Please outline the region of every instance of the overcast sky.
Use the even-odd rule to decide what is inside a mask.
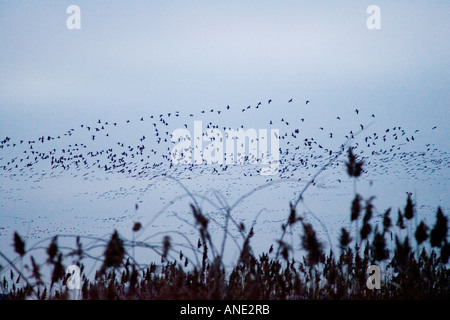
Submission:
[[[246,105],[270,98],[286,101],[289,97],[301,101],[310,100],[331,113],[355,106],[377,113],[378,121],[400,121],[415,127],[448,126],[450,72],[448,55],[450,51],[449,1],[244,1],[3,1],[0,6],[0,137],[51,134],[100,117],[120,119],[126,115],[149,114],[166,110],[199,110],[205,106]],[[366,25],[367,7],[375,3],[381,8],[381,30],[369,30]],[[77,4],[81,10],[81,30],[67,30],[67,6]],[[448,147],[448,134],[439,137],[441,143]]]

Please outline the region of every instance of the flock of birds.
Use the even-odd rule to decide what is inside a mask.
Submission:
[[[59,134],[39,135],[32,139],[8,137],[0,138],[0,179],[0,209],[7,208],[14,197],[21,200],[23,196],[13,181],[23,181],[32,188],[41,188],[41,181],[65,176],[97,182],[103,190],[97,189],[91,195],[82,185],[73,197],[93,196],[102,201],[107,199],[116,212],[119,207],[117,200],[123,208],[130,200],[140,203],[149,199],[161,201],[165,205],[177,193],[174,181],[164,181],[164,185],[152,185],[152,178],[167,175],[183,182],[187,179],[197,194],[217,188],[228,198],[238,197],[261,184],[275,180],[286,182],[287,190],[276,184],[267,193],[267,199],[277,196],[278,204],[273,202],[271,221],[263,221],[261,227],[270,226],[268,233],[278,232],[278,224],[268,223],[285,216],[285,205],[289,200],[289,192],[297,192],[300,179],[305,184],[324,165],[349,146],[365,162],[364,169],[370,177],[398,174],[414,179],[433,179],[431,173],[449,167],[450,159],[447,152],[438,149],[432,144],[421,144],[424,136],[438,131],[437,127],[408,130],[406,126],[398,125],[387,127],[374,126],[376,115],[361,108],[353,107],[324,119],[318,119],[320,114],[313,102],[306,100],[297,103],[293,98],[280,101],[269,99],[241,107],[227,105],[220,108],[205,108],[196,112],[174,111],[114,120],[95,119],[92,123],[82,123]],[[244,129],[255,127],[279,130],[279,164],[277,174],[270,176],[260,175],[261,163],[247,156],[243,164],[235,165],[224,163],[174,165],[171,159],[172,148],[179,141],[172,141],[173,130],[182,128],[192,132],[195,120],[203,120],[204,151],[227,130]],[[134,217],[128,210],[116,217],[110,216],[80,217],[80,224],[69,226],[80,228],[77,233],[96,232],[89,227],[106,229],[110,223],[131,225]],[[346,186],[340,183],[352,181],[347,176],[343,164],[346,159],[344,151],[337,161],[332,162],[323,179],[317,179],[314,185],[334,188]],[[45,227],[47,218],[35,217],[30,236],[41,237],[44,233],[53,234],[61,232],[57,224]],[[248,218],[259,206],[253,200],[241,207],[243,220]],[[119,178],[119,185],[105,181],[111,175]],[[174,225],[169,223],[161,226],[161,230],[166,230]],[[83,212],[84,208],[72,208],[72,210]],[[8,230],[0,230],[0,236]],[[61,231],[76,232],[71,229]]]
[[[239,108],[227,106],[220,109],[210,108],[202,110],[198,113],[183,113],[179,111],[155,114],[113,122],[99,119],[92,124],[83,124],[68,130],[60,135],[41,135],[32,140],[16,139],[6,136],[0,143],[0,171],[5,175],[15,176],[19,175],[36,177],[54,171],[69,171],[73,169],[78,172],[85,170],[84,175],[89,175],[89,170],[121,173],[135,177],[149,176],[156,172],[180,175],[184,172],[194,171],[195,163],[177,168],[171,161],[171,151],[176,141],[172,141],[172,131],[178,127],[192,130],[192,120],[202,119],[213,120],[206,123],[203,135],[204,140],[213,141],[221,137],[217,130],[232,130],[236,128],[220,123],[222,117],[226,120],[232,118],[244,119],[244,114],[249,114],[249,118],[257,118],[274,102],[269,98],[265,105],[261,101],[253,105]],[[362,113],[358,108],[354,109],[356,128],[341,135],[326,130],[325,126],[317,127],[319,137],[304,137],[305,132],[311,133],[311,130],[302,130],[307,121],[300,111],[296,111],[297,106],[286,115],[279,113],[279,119],[271,119],[263,124],[268,129],[275,128],[279,129],[279,164],[278,177],[285,178],[294,177],[296,171],[306,170],[316,168],[345,146],[342,142],[350,142],[354,150],[363,158],[369,158],[368,164],[375,164],[378,155],[385,166],[392,157],[408,158],[408,154],[401,151],[404,146],[415,141],[414,135],[419,133],[419,128],[410,133],[400,126],[389,127],[380,132],[369,133],[369,127],[358,120]],[[225,161],[218,166],[203,166],[199,174],[207,172],[220,175],[225,173],[230,167]],[[440,152],[428,143],[425,150],[417,154],[423,158],[429,153]],[[259,173],[260,168],[253,165],[254,171],[242,173],[246,176]],[[130,137],[117,136],[117,127],[126,134],[131,132]],[[311,108],[310,100],[303,103],[304,108]],[[329,144],[328,139],[339,140],[338,144]],[[254,159],[245,156],[245,160],[250,163],[255,163]],[[372,113],[366,120],[374,120],[376,115]],[[32,169],[41,164],[41,172]],[[241,123],[237,128],[244,129],[248,127]],[[446,153],[440,155],[447,164]],[[336,115],[336,121],[341,121],[342,115]],[[287,101],[288,106],[294,103],[292,98]],[[132,135],[136,136],[134,140],[128,141]],[[424,166],[422,170],[431,169]],[[144,132],[138,132],[141,127]],[[319,136],[319,132],[326,133]]]

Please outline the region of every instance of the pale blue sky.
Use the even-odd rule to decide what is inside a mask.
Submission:
[[[0,5],[0,136],[10,136],[51,134],[100,117],[120,119],[126,115],[147,114],[164,110],[199,110],[205,106],[246,105],[270,98],[284,100],[292,97],[300,102],[309,99],[332,113],[338,113],[344,108],[355,106],[365,107],[379,116],[378,121],[391,121],[398,119],[412,126],[448,126],[450,69],[448,55],[450,51],[449,3],[444,1],[157,1],[11,1]],[[67,30],[66,25],[66,9],[71,3],[81,7],[81,30]],[[367,6],[377,4],[381,9],[381,30],[367,30]],[[440,141],[447,146],[448,135]]]

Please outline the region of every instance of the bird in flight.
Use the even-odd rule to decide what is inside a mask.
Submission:
[[[288,102],[289,103],[293,101],[292,97]]]
[[[310,101],[308,99],[305,104],[307,105]]]
[[[359,110],[357,109],[355,109],[356,114],[359,114]]]

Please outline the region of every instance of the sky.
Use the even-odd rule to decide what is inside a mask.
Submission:
[[[320,125],[341,132],[358,125],[354,111],[357,107],[365,121],[374,121],[374,132],[400,125],[410,132],[420,130],[415,142],[422,149],[427,142],[444,152],[449,151],[450,53],[450,3],[446,1],[213,1],[81,1],[1,1],[0,6],[0,141],[7,137],[26,140],[48,135],[55,135],[99,119],[118,122],[150,115],[177,111],[196,114],[205,109],[224,109],[228,104],[235,110],[264,101],[265,108],[249,118],[237,117],[235,113],[223,113],[221,121],[236,127],[244,120],[247,127],[268,128],[268,120],[282,117],[292,122],[308,115],[309,125],[300,133],[300,138],[316,136]],[[40,214],[49,215],[62,209],[82,216],[84,206],[95,213],[96,207],[82,194],[88,189],[95,197],[109,194],[108,188],[139,195],[134,181],[117,180],[118,185],[99,183],[84,185],[82,181],[68,177],[35,186],[27,181],[17,184],[4,176],[0,181],[0,189],[7,192],[0,201],[0,207],[14,227],[15,216],[27,216],[32,208],[42,208]],[[430,199],[448,207],[448,162],[443,162],[441,170],[427,180],[414,182]],[[378,191],[397,196],[414,187],[408,179],[408,163],[398,162],[406,171],[390,177],[389,185],[377,185]],[[81,29],[68,30],[66,22],[70,15],[66,11],[71,4],[80,7]],[[107,205],[99,201],[105,218],[109,209],[120,208],[118,215],[133,209],[135,198]],[[374,4],[380,7],[381,29],[369,30],[367,8]],[[158,189],[147,209],[153,209],[158,198],[169,197],[168,190]],[[216,178],[201,177],[191,187],[208,186]],[[30,216],[32,227],[36,233],[40,230],[39,217]],[[317,209],[331,208],[326,197],[320,200]],[[130,128],[121,126],[122,134],[132,140]],[[9,157],[8,151],[0,150],[0,159]],[[202,119],[191,118],[187,121],[213,119],[209,115]],[[247,190],[244,181],[237,193]],[[77,138],[90,140],[88,133]],[[146,129],[134,127],[139,135]],[[269,194],[258,199],[267,201]]]
[[[380,115],[379,121],[401,119],[412,125],[448,126],[450,29],[448,25],[449,4],[443,1],[379,1],[381,30],[370,30],[366,27],[368,1],[94,1],[14,1],[0,4],[0,136],[32,136],[35,132],[65,130],[79,122],[106,116],[119,119],[128,115],[143,114],[165,110],[199,110],[205,106],[246,105],[270,98],[284,100],[292,98],[302,101],[309,99],[332,113],[350,106],[364,107]],[[69,30],[66,26],[67,6],[77,4],[81,11],[81,30]],[[441,141],[447,146],[447,135]]]

